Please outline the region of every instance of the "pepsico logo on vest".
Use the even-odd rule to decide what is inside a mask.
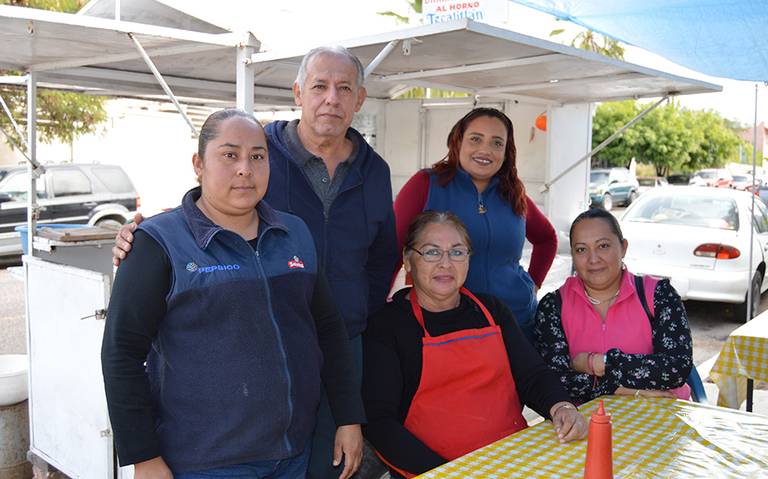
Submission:
[[[223,264],[207,266],[200,266],[193,262],[186,263],[186,270],[192,273],[196,272],[203,273],[209,273],[219,271],[229,271],[238,270],[241,268],[239,264]]]
[[[298,268],[303,269],[305,268],[304,262],[297,256],[293,256],[293,258],[292,259],[288,261],[288,266],[290,269],[294,269]]]

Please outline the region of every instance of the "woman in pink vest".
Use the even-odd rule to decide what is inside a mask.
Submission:
[[[690,389],[685,383],[692,366],[692,342],[686,312],[680,297],[667,280],[635,276],[624,267],[623,260],[628,244],[614,215],[602,209],[591,209],[580,214],[570,226],[570,246],[576,275],[569,278],[559,290],[546,295],[539,304],[535,319],[536,346],[546,362],[559,373],[561,382],[577,403],[583,403],[596,397],[609,394],[690,399]]]

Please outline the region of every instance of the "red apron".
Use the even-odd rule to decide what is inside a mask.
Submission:
[[[501,330],[483,304],[468,290],[461,288],[461,293],[473,300],[480,308],[490,325],[477,329],[462,330],[436,337],[430,336],[424,325],[423,313],[419,305],[415,289],[411,289],[410,296],[413,313],[424,331],[422,355],[422,372],[420,382],[409,409],[404,426],[427,446],[445,459],[451,460],[528,427],[521,413],[521,406],[512,374]],[[408,478],[415,476],[401,471]]]

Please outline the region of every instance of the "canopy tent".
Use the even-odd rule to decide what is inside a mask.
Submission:
[[[429,25],[340,42],[367,64],[376,60],[375,68],[366,81],[367,93],[376,98],[390,98],[407,88],[414,86],[434,87],[466,92],[480,98],[493,99],[510,99],[551,104],[585,103],[617,99],[655,97],[673,94],[720,91],[718,86],[615,60],[593,53],[523,35],[512,31],[465,19],[455,22]],[[255,53],[252,58],[258,72],[268,72],[274,86],[290,84],[303,54],[309,48],[302,48],[295,51]]]
[[[665,57],[678,64],[712,76],[751,81],[768,81],[768,42],[765,35],[765,27],[768,23],[768,4],[763,0],[730,0],[726,1],[678,0],[646,0],[641,2],[630,0],[591,0],[587,2],[576,0],[511,0],[516,3],[542,11],[629,44],[637,46]]]
[[[37,72],[38,82],[99,90],[103,94],[144,96],[164,93],[128,36],[131,32],[141,43],[175,94],[185,99],[235,101],[239,66],[235,61],[237,45],[252,48],[254,55],[243,60],[253,76],[253,95],[260,105],[293,105],[292,85],[301,56],[312,46],[288,52],[256,52],[260,44],[254,37],[229,33],[204,33],[152,25],[13,7],[0,6],[0,68]],[[432,86],[467,92],[482,97],[560,104],[719,91],[719,86],[658,71],[468,20],[418,27],[340,42],[352,50],[366,66],[391,42],[399,43],[375,68],[366,85],[371,97],[387,99],[406,88],[414,86]],[[169,8],[151,0],[138,1]]]
[[[177,9],[158,0],[134,0],[126,1],[104,0],[91,0],[76,13],[80,15],[107,19],[124,20],[141,24],[159,26],[212,34],[229,33],[229,31],[206,20],[191,15],[183,14]]]

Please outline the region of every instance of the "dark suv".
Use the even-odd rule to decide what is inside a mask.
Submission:
[[[58,165],[45,165],[46,171],[37,182],[37,194],[40,211],[39,224],[54,223],[100,225],[121,225],[131,219],[139,204],[139,197],[131,181],[121,167],[113,165],[91,164],[60,164]],[[21,245],[16,227],[27,223],[27,197],[29,185],[29,179],[26,166],[0,167],[0,256],[21,254]]]

